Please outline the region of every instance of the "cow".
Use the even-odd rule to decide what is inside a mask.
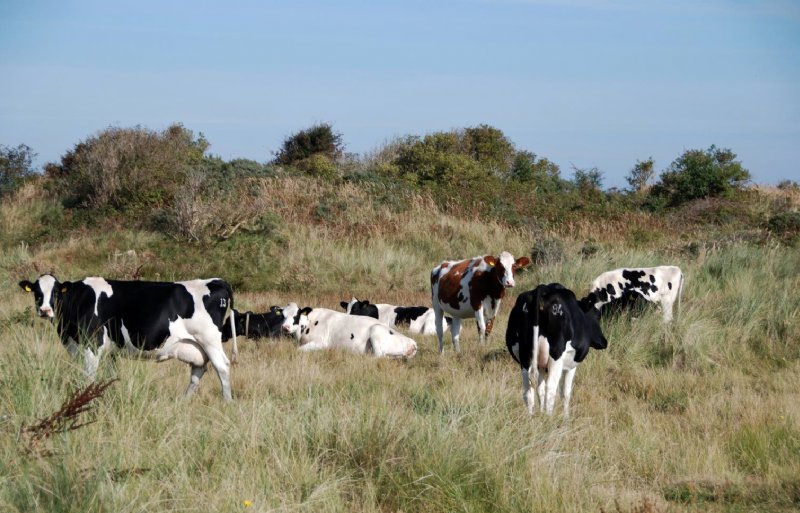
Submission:
[[[531,373],[536,379],[541,410],[552,416],[556,394],[563,374],[564,381],[561,393],[565,417],[569,416],[573,382],[577,367],[586,357],[590,349],[604,349],[608,346],[599,324],[600,312],[593,305],[586,303],[582,305],[577,301],[574,293],[557,283],[540,285],[534,289],[519,295],[510,314],[506,335],[506,343],[510,354],[520,365],[522,373],[523,400],[529,414],[534,412],[534,396],[531,386]]]
[[[233,343],[232,360],[238,355],[231,285],[220,279],[203,279],[180,282],[159,282],[107,280],[101,277],[88,277],[81,281],[60,283],[52,274],[43,274],[33,282],[26,280],[18,282],[21,289],[33,294],[39,315],[56,322],[57,331],[63,344],[71,355],[76,356],[82,352],[84,357],[84,371],[93,380],[103,353],[121,352],[135,357],[154,358],[158,363],[173,358],[191,365],[190,382],[184,396],[189,397],[195,393],[210,361],[217,373],[221,383],[223,399],[231,402],[230,362],[222,347],[222,328],[225,321],[230,321]]]
[[[373,304],[366,300],[359,300],[353,296],[349,303],[341,300],[340,304],[347,314],[372,317],[391,327],[407,327],[409,332],[413,334],[431,335],[435,334],[435,316],[432,308],[421,306],[398,306],[387,304]],[[447,326],[444,327],[446,331],[453,319],[446,317]]]
[[[444,313],[452,315],[451,335],[455,352],[460,352],[459,336],[462,319],[475,317],[481,344],[485,343],[487,337],[491,332],[493,320],[499,309],[501,300],[505,294],[505,289],[515,286],[514,272],[531,264],[527,256],[516,259],[508,252],[504,251],[498,256],[486,255],[458,261],[445,261],[433,269],[431,273],[432,303],[439,346],[439,353],[443,354]]]
[[[677,266],[660,266],[649,268],[622,268],[602,273],[593,280],[588,295],[582,300],[592,304],[599,309],[604,305],[622,297],[626,293],[638,294],[647,301],[659,303],[661,307],[664,323],[671,323],[673,316],[673,304],[677,301],[679,309],[684,279],[682,271]]]
[[[375,319],[364,316],[354,316],[328,309],[307,307],[300,309],[296,303],[289,303],[283,310],[284,321],[282,327],[285,333],[293,336],[300,342],[299,351],[309,351],[336,348],[359,354],[372,354],[377,357],[397,357],[410,358],[417,353],[417,345],[415,341]]]
[[[262,313],[255,313],[251,311],[244,312],[240,312],[234,309],[236,329],[237,334],[246,336],[248,339],[257,340],[263,338],[278,338],[282,336],[282,331],[281,326],[283,322],[283,317],[281,308],[277,306],[271,306],[269,311]],[[232,331],[230,325],[226,324],[223,330],[223,342],[232,338]]]

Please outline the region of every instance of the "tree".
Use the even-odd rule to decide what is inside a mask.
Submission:
[[[744,185],[750,178],[750,173],[736,159],[736,155],[729,149],[720,149],[713,145],[707,150],[687,150],[671,164],[670,168],[662,174],[661,181],[650,190],[652,195],[665,199],[669,205],[676,206],[691,200],[701,198],[716,197],[729,195]]]
[[[654,175],[654,160],[652,156],[643,161],[637,160],[635,166],[630,171],[626,179],[631,188],[631,190],[637,193],[643,193],[648,189],[648,184]]]
[[[602,172],[596,167],[585,169],[578,168],[573,165],[573,183],[578,190],[582,193],[597,192],[601,192],[602,180]]]
[[[503,174],[509,169],[515,154],[515,147],[500,130],[485,124],[479,126],[466,128],[460,138],[463,143],[465,152],[483,167],[497,174]]]
[[[28,178],[34,174],[32,163],[37,155],[30,147],[24,144],[21,144],[16,147],[8,147],[0,144],[0,197],[4,196],[13,192]]]
[[[535,153],[523,150],[516,153],[512,162],[511,170],[509,176],[512,181],[524,183],[530,183],[543,192],[556,192],[562,188],[562,180],[560,176],[560,169],[558,165],[550,161],[546,158],[539,158]]]
[[[341,134],[334,132],[330,124],[322,123],[291,135],[284,140],[282,147],[276,154],[274,163],[281,165],[295,165],[315,155],[321,155],[332,162],[337,160],[345,152]]]

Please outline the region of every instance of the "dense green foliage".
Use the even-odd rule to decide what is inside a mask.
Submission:
[[[674,206],[682,204],[695,199],[724,196],[728,196],[734,191],[741,188],[750,178],[750,174],[736,159],[736,155],[729,149],[720,149],[713,145],[707,150],[688,150],[674,161],[666,172],[662,173],[660,182],[654,186],[652,192],[654,196],[665,199],[669,205]]]
[[[37,154],[28,146],[23,143],[15,147],[11,147],[0,145],[0,198],[17,190],[22,184],[26,180],[34,174],[32,163]]]

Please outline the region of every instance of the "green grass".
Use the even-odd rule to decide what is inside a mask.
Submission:
[[[359,223],[375,207],[356,202],[334,221],[312,221],[314,204],[292,218],[292,204],[284,197],[285,211],[275,208],[284,225],[262,240],[249,234],[212,246],[181,245],[158,234],[125,229],[72,231],[61,240],[45,238],[29,246],[21,243],[19,226],[36,224],[19,212],[1,235],[0,282],[6,292],[0,325],[0,511],[220,511],[422,511],[526,511],[605,512],[796,511],[800,506],[800,269],[800,257],[795,249],[736,243],[694,251],[660,238],[627,245],[600,240],[582,257],[586,239],[578,235],[534,234],[500,225],[443,216],[424,202],[381,212],[382,222],[370,229]],[[506,297],[489,344],[480,347],[473,322],[464,323],[461,354],[438,355],[435,337],[417,337],[420,353],[411,361],[385,361],[332,352],[301,355],[290,340],[240,344],[240,363],[233,371],[234,404],[223,404],[217,377],[209,371],[193,401],[181,400],[189,369],[175,362],[105,360],[98,378],[120,378],[97,403],[96,422],[46,441],[50,456],[26,455],[19,428],[55,412],[69,392],[84,383],[80,363],[69,360],[51,324],[33,317],[32,300],[15,283],[51,268],[66,280],[96,274],[122,278],[139,268],[145,279],[178,279],[215,274],[235,283],[238,307],[258,310],[289,301],[338,309],[338,302],[355,294],[376,301],[425,304],[429,300],[428,273],[440,260],[508,249],[521,256],[532,248],[536,237],[556,237],[563,243],[563,259],[519,274],[516,293],[556,280],[582,294],[594,275],[617,266],[679,265],[687,276],[681,309],[672,327],[665,328],[655,307],[634,320],[626,317],[603,321],[609,349],[591,353],[576,375],[572,418],[527,416],[522,405],[520,372],[504,348],[504,332],[515,294]],[[310,187],[311,204],[328,191]]]

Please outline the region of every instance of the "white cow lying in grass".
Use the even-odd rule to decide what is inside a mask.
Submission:
[[[373,354],[377,357],[411,357],[416,354],[417,346],[415,341],[371,317],[355,316],[327,309],[307,307],[300,309],[296,303],[289,303],[283,310],[284,321],[282,327],[284,333],[294,336],[300,341],[300,351],[310,351],[334,348],[342,349],[359,354]]]

